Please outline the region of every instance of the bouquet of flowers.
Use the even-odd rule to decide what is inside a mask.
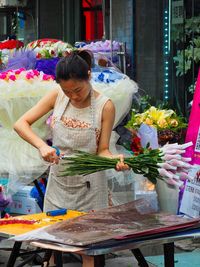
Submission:
[[[58,86],[52,76],[36,70],[26,70],[22,68],[15,70],[9,70],[0,74],[0,125],[2,126],[0,129],[0,175],[9,177],[8,189],[15,193],[20,186],[26,185],[46,171],[47,167],[39,156],[38,151],[29,144],[25,142],[17,135],[13,129],[13,125],[25,112],[31,108],[47,93]],[[43,140],[47,140],[49,136],[49,128],[46,124],[46,120],[50,114],[47,114],[32,125],[33,129]]]
[[[110,52],[111,50],[111,42],[110,40],[106,40],[104,41],[100,41],[92,42],[88,44],[85,44],[83,47],[83,49],[91,50],[93,52]],[[112,44],[112,50],[114,51],[118,51],[119,49],[119,42],[115,41],[113,41]]]
[[[24,45],[24,43],[18,40],[7,40],[0,42],[0,69],[3,69],[7,63],[9,58],[14,52],[15,51],[23,47]]]
[[[161,145],[162,145],[168,142],[174,143],[175,142],[180,141],[183,129],[184,129],[188,126],[187,125],[184,121],[183,117],[177,115],[174,110],[168,109],[160,109],[153,106],[151,106],[151,107],[142,113],[136,113],[133,109],[131,118],[127,125],[127,128],[131,129],[138,130],[141,125],[142,124],[146,124],[148,125],[156,128],[158,133],[158,140]]]
[[[0,50],[7,49],[13,49],[17,48],[16,49],[20,48],[24,46],[24,43],[18,40],[6,40],[1,42],[0,43]]]
[[[27,45],[27,48],[32,49],[34,49],[36,52],[36,57],[39,59],[46,59],[65,56],[72,51],[73,47],[68,43],[66,43],[62,41],[54,39],[41,39],[36,41],[35,41]]]
[[[187,178],[187,170],[192,166],[187,162],[192,159],[185,158],[180,155],[185,152],[185,148],[186,148],[192,145],[191,143],[181,145],[173,144],[168,144],[159,149],[151,149],[147,146],[142,153],[124,159],[124,163],[128,165],[135,173],[144,175],[148,180],[155,184],[157,181],[157,179],[162,179],[167,183],[171,185],[182,186],[183,182],[179,179]],[[86,175],[97,172],[115,168],[116,165],[119,160],[118,158],[109,158],[101,157],[97,155],[90,154],[85,152],[77,151],[74,156],[64,156],[63,160],[67,162],[63,162],[64,168],[60,175],[61,176]]]

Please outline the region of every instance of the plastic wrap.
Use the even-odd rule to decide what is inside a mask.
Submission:
[[[149,142],[151,148],[153,149],[157,149],[159,147],[158,143],[157,130],[156,128],[143,123],[142,123],[138,131],[138,133],[141,139],[141,143],[142,147],[146,147]]]
[[[93,88],[102,93],[108,97],[112,100],[115,106],[116,112],[114,126],[114,128],[120,123],[130,110],[132,103],[133,94],[137,92],[138,91],[138,87],[136,83],[132,80],[131,79],[124,75],[124,76],[121,80],[117,80],[114,82],[107,83],[101,82],[97,82],[93,80],[92,81]]]
[[[122,171],[119,172],[113,169],[110,169],[105,171],[106,176],[108,180],[109,195],[109,199],[110,205],[118,205],[126,203],[135,200],[135,175],[133,171],[132,170]],[[116,145],[119,136],[114,130],[111,135],[110,144],[109,150],[110,150],[112,154],[116,155],[118,154],[122,154],[126,157],[131,156],[130,152],[120,145]]]
[[[139,200],[122,205],[96,211],[67,221],[67,220],[23,235],[17,236],[12,239],[19,241],[42,240],[76,246],[91,246],[100,245],[98,242],[103,242],[101,245],[105,244],[109,241],[111,245],[118,241],[127,239],[134,238],[135,242],[139,237],[140,242],[143,237],[154,239],[158,233],[158,236],[163,237],[170,233],[176,233],[180,230],[192,229],[192,226],[199,227],[199,219],[188,219],[168,214],[156,213],[149,203],[141,199]]]
[[[11,193],[17,192],[20,187],[25,185],[37,178],[47,170],[48,166],[39,156],[38,150],[26,142],[15,133],[13,129],[13,125],[19,117],[32,107],[48,92],[58,86],[54,80],[44,80],[45,77],[48,79],[50,77],[44,75],[43,73],[35,72],[35,77],[32,72],[20,70],[18,74],[14,72],[2,74],[0,81],[0,141],[0,175],[3,177],[8,177],[9,179],[7,190]],[[33,124],[33,130],[45,141],[49,136],[49,129],[45,122],[49,115],[48,113],[39,120]]]

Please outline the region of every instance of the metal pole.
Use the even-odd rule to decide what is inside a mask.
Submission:
[[[40,21],[39,16],[39,0],[36,0],[36,30],[37,28],[36,37],[37,35],[36,39],[39,39],[40,35],[39,24],[39,19]]]
[[[102,40],[105,40],[106,36],[105,29],[105,23],[106,25],[105,20],[105,0],[103,0],[102,3],[102,8],[103,22],[103,33]]]
[[[112,28],[112,0],[110,0],[110,28],[109,26],[110,30],[110,35],[111,49],[111,63],[113,60],[113,43]]]

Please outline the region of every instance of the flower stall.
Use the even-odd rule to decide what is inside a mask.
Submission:
[[[50,90],[58,86],[55,81],[55,67],[60,57],[64,56],[70,53],[74,48],[68,44],[58,40],[49,39],[35,41],[30,44],[24,49],[19,50],[10,56],[3,72],[0,73],[0,135],[1,139],[0,148],[2,152],[0,156],[0,174],[9,176],[9,184],[8,188],[14,192],[18,190],[19,186],[27,184],[41,175],[48,167],[40,157],[37,150],[19,138],[12,129],[12,125],[18,118],[35,104],[43,96]],[[133,96],[138,90],[138,85],[126,75],[122,73],[106,58],[106,64],[103,64],[101,60],[95,60],[92,72],[91,83],[94,88],[107,96],[113,101],[116,111],[116,115],[114,127],[118,127],[129,112],[131,108]],[[116,146],[119,136],[114,130],[111,136],[110,150],[115,154],[124,153],[131,157],[129,164],[133,161],[137,168],[135,168],[131,165],[137,174],[146,176],[150,181],[155,183],[158,177],[167,177],[167,182],[173,184],[179,185],[181,182],[177,180],[163,167],[168,156],[170,148],[166,147],[167,153],[155,150],[156,151],[145,150],[138,146],[138,161],[146,160],[146,166],[149,158],[155,159],[151,166],[140,169],[140,165],[131,153],[134,151],[136,157],[137,154],[133,147],[138,143],[137,135],[133,138],[130,151],[128,151],[121,146]],[[171,110],[160,110],[153,107],[148,111],[141,115],[133,113],[131,120],[126,127],[136,130],[145,122],[149,125],[155,123],[158,130],[166,130],[165,126],[169,125],[171,131],[175,131],[184,126],[184,122]],[[113,203],[118,204],[132,200],[134,197],[134,179],[136,175],[131,172],[125,173],[118,173],[111,169],[106,165],[106,170],[111,178],[109,182],[111,192],[116,193],[112,199]],[[50,139],[47,115],[38,122],[33,125],[34,130],[45,140]],[[161,157],[160,165],[156,165]],[[152,185],[149,181],[149,186],[152,190]],[[174,150],[178,149],[182,152],[183,150],[176,147]],[[171,166],[168,159],[167,164]],[[174,155],[170,156],[174,159]],[[122,194],[119,194],[120,189]]]
[[[48,167],[39,157],[37,150],[19,138],[12,129],[13,123],[25,112],[29,109],[44,95],[50,90],[58,86],[54,80],[56,63],[58,62],[59,58],[69,53],[74,48],[68,44],[61,41],[48,39],[43,41],[42,40],[36,41],[30,44],[24,49],[19,50],[10,56],[3,72],[0,73],[0,112],[1,116],[0,123],[1,127],[0,130],[1,140],[0,149],[4,152],[0,155],[1,159],[0,170],[1,176],[7,175],[9,178],[9,183],[8,188],[15,192],[22,185],[28,184],[34,179],[40,176]],[[105,94],[113,100],[116,108],[116,113],[115,126],[119,124],[130,110],[132,101],[133,94],[137,92],[138,88],[136,83],[113,67],[103,67],[96,64],[92,70],[92,76],[91,83],[97,90]],[[45,140],[49,138],[48,125],[47,117],[43,117],[40,121],[33,125],[35,131]],[[117,134],[113,132],[111,140],[112,145],[112,149],[116,154],[116,149],[115,145],[118,138]],[[117,180],[126,187],[124,180],[126,179],[123,175],[119,174]],[[117,175],[113,172],[112,178],[115,179]],[[132,199],[135,198],[132,191]],[[132,179],[128,183],[132,183]]]

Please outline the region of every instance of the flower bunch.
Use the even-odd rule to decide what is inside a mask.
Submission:
[[[135,133],[137,132],[132,132],[132,135],[130,144],[130,148],[127,149],[130,150],[134,153],[135,157],[136,156],[144,152],[144,150],[141,144],[141,138]]]
[[[58,39],[46,38],[42,38],[44,39],[39,39],[28,44],[27,47],[32,49],[36,47],[43,47],[45,45],[49,45],[55,43],[59,41]]]
[[[12,81],[14,81],[22,79],[29,81],[34,81],[32,80],[38,79],[42,81],[45,81],[54,80],[54,77],[50,75],[45,74],[36,70],[27,70],[27,71],[23,68],[19,68],[21,69],[14,70],[10,70],[0,73],[0,80],[3,80],[7,82]]]
[[[130,120],[127,125],[128,128],[134,129],[138,129],[142,123],[152,126],[158,129],[159,130],[168,129],[177,130],[185,128],[187,125],[184,121],[182,117],[177,115],[174,110],[168,109],[160,109],[153,106],[151,106],[151,107],[142,113],[136,113],[132,110],[132,115]]]
[[[1,42],[0,43],[0,50],[7,49],[13,49],[17,48],[16,49],[20,48],[24,46],[24,43],[18,40],[6,40]]]
[[[64,160],[63,165],[67,167],[60,173],[60,176],[87,175],[95,172],[102,171],[109,169],[115,169],[117,162],[120,160],[116,158],[107,158],[80,151],[77,151],[75,155],[70,157],[67,156],[62,159]],[[153,183],[155,184],[157,179],[161,179],[163,178],[159,175],[157,163],[163,163],[162,156],[159,150],[153,150],[146,148],[148,149],[144,149],[143,153],[136,156],[125,158],[124,163],[129,165],[135,173],[142,174],[147,178]]]
[[[36,50],[36,56],[38,59],[45,58],[45,59],[57,57],[61,57],[65,56],[70,53],[73,49],[73,47],[69,44],[62,41],[57,40],[53,39],[42,39],[31,43],[26,47]]]
[[[93,52],[110,52],[112,48],[113,51],[118,51],[120,46],[119,42],[115,41],[112,42],[112,46],[111,47],[111,42],[110,40],[106,40],[104,41],[100,41],[92,42],[89,44],[85,44],[83,47],[83,49],[91,50]]]
[[[24,98],[24,100],[32,97],[33,98],[40,98],[44,95],[50,90],[54,89],[58,86],[55,81],[53,76],[52,75],[48,75],[42,72],[43,71],[33,70],[26,70],[22,68],[14,70],[9,70],[5,72],[0,73],[0,101],[1,99],[0,106],[1,106],[6,103],[5,101],[9,99],[12,99],[12,101],[16,100],[16,103],[19,103],[19,100],[16,99],[19,98],[21,99]]]
[[[158,140],[160,145],[164,145],[165,143],[170,142],[172,143],[180,141],[184,133],[183,128],[184,130],[187,126],[187,125],[184,121],[183,117],[177,115],[174,110],[168,109],[160,109],[153,106],[151,106],[151,107],[142,113],[137,113],[134,111],[132,111],[132,115],[130,120],[127,125],[127,128],[130,129],[138,130],[141,125],[142,124],[146,124],[148,125],[156,128],[158,133]]]
[[[192,142],[181,145],[175,144],[168,144],[159,149],[150,149],[149,146],[143,149],[143,153],[136,155],[131,156],[124,159],[124,163],[128,165],[135,173],[140,174],[146,177],[152,183],[156,184],[157,180],[160,179],[171,185],[180,187],[184,184],[182,180],[189,178],[188,172],[192,166],[188,162],[192,159],[186,158],[181,155],[185,153],[186,148],[191,146]],[[119,159],[115,158],[109,158],[103,157],[80,151],[76,151],[74,156],[63,156],[62,158],[64,161],[62,163],[64,167],[62,171],[60,172],[60,176],[87,175],[97,172],[115,168],[117,163],[118,163]]]

